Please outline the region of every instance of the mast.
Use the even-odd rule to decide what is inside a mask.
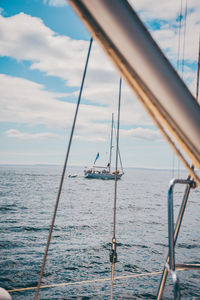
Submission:
[[[112,152],[113,144],[112,146],[113,136],[113,131],[114,117],[114,113],[112,113],[112,117],[111,130],[111,135],[110,146],[110,150],[109,165],[109,174],[111,169],[111,164]]]

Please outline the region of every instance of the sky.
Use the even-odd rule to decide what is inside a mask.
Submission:
[[[0,123],[0,164],[63,164],[68,143],[78,96],[90,39],[90,34],[65,0],[0,0],[0,7]],[[111,116],[114,112],[116,122],[117,113],[119,86],[119,73],[103,52],[98,44],[94,40],[92,48],[76,126],[69,159],[69,165],[85,166],[92,165],[98,151],[100,155],[98,165],[107,165],[109,154]],[[166,1],[154,0],[129,0],[131,4],[171,63],[178,71],[194,96],[196,92],[196,75],[200,26],[200,1],[194,0],[170,0]],[[172,151],[156,128],[135,96],[123,80],[122,83],[121,111],[120,126],[120,150],[124,167],[171,169],[174,158]],[[175,168],[179,161],[175,158]]]

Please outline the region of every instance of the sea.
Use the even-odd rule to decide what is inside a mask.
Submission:
[[[95,179],[84,179],[83,174],[83,167],[67,167],[65,178],[42,282],[47,287],[40,290],[39,299],[110,299],[110,286],[111,266],[109,258],[112,238],[113,218],[114,182]],[[38,165],[25,166],[19,165],[0,165],[0,286],[10,291],[13,300],[33,299],[38,279],[62,172],[62,166]],[[160,170],[125,168],[125,174],[117,183],[116,239],[117,243],[117,261],[115,265],[115,277],[121,277],[114,281],[113,292],[113,299],[155,299],[161,275],[159,272],[163,269],[168,251],[168,238],[167,193],[172,174],[171,170]],[[197,187],[191,192],[176,247],[176,263],[198,263],[200,259],[200,191]],[[177,271],[179,279],[182,299],[200,299],[200,271],[195,270]],[[186,187],[176,185],[174,193],[175,219]],[[163,299],[173,299],[173,285],[171,273],[167,279]],[[187,172],[181,171],[180,178],[187,179]],[[34,289],[18,291],[11,290],[29,288]],[[77,174],[74,179],[67,176]]]

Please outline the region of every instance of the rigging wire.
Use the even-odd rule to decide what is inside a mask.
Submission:
[[[110,145],[110,149],[109,164],[109,172],[110,174],[111,166],[111,161],[112,155],[113,141],[113,129],[114,119],[114,115],[112,112],[112,118],[111,133]]]
[[[200,35],[199,37],[199,52],[197,66],[197,75],[196,90],[196,100],[198,103],[198,97],[199,83],[199,78],[200,64]],[[194,171],[194,166],[192,163],[191,167]],[[188,176],[188,179],[190,179],[191,175],[190,177],[190,173]]]
[[[182,18],[182,1],[184,0],[181,0],[180,9],[179,19],[178,32],[178,42],[177,59],[177,63],[176,68],[177,72],[179,71],[180,61],[180,50],[181,38],[181,34]],[[174,178],[175,168],[175,154],[173,151],[172,155],[173,153],[172,164],[172,178]]]
[[[187,20],[187,13],[188,11],[187,0],[186,0],[185,5],[184,20],[184,24],[183,41],[182,56],[181,71],[181,75],[182,81],[184,77],[184,73],[185,59],[185,46],[186,36]],[[180,176],[180,160],[178,160],[178,179]],[[181,4],[181,10],[182,8],[182,2]]]
[[[122,172],[123,175],[124,173],[124,169],[123,168],[121,156],[120,149],[118,150],[119,152],[119,156],[120,164]],[[115,124],[114,122],[114,127],[115,137],[117,137]]]
[[[184,37],[183,42],[183,46],[182,61],[182,69],[181,76],[182,74],[182,79],[183,81],[184,71],[185,55],[185,43],[186,35],[187,19],[187,0],[186,0],[185,7],[185,12],[184,16],[185,20],[184,25],[184,30],[183,39]]]
[[[178,44],[177,59],[177,71],[179,71],[180,55],[180,48],[181,38],[181,34],[182,18],[182,1],[184,0],[181,0],[180,13],[179,17],[179,21],[178,36]]]
[[[66,156],[64,164],[61,178],[57,196],[53,214],[51,225],[49,231],[48,237],[44,254],[41,269],[35,294],[34,300],[38,299],[39,292],[44,271],[48,252],[51,239],[54,225],[57,211],[61,193],[64,180],[65,173],[68,161],[71,146],[77,118],[79,106],[80,105],[81,97],[85,79],[89,59],[93,40],[93,38],[91,37],[86,61],[80,89],[79,95],[78,99],[75,113],[72,127],[69,142],[68,144]]]
[[[110,298],[112,300],[113,298],[113,290],[114,280],[115,264],[117,261],[116,242],[116,212],[117,192],[117,174],[118,166],[119,146],[119,133],[120,119],[120,115],[121,95],[121,89],[122,81],[120,76],[119,89],[118,109],[117,134],[117,139],[116,154],[115,173],[115,178],[114,197],[113,217],[113,231],[112,244],[112,248],[110,254],[111,270],[111,279]]]
[[[199,36],[199,52],[198,56],[197,69],[197,75],[196,90],[196,100],[198,103],[199,88],[199,80],[200,66],[200,34]]]

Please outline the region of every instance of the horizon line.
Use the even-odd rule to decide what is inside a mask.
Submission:
[[[0,166],[62,166],[62,164],[56,163],[58,164],[48,163],[0,163]],[[124,166],[124,168],[129,169],[138,169],[155,170],[172,171],[172,168],[160,168],[148,167],[144,167]],[[86,168],[90,166],[86,165],[76,165],[70,164],[72,165],[68,165],[68,167]],[[178,170],[183,171],[187,172],[188,171],[184,169],[180,169]],[[175,168],[174,171],[177,171],[178,169],[179,168]]]

